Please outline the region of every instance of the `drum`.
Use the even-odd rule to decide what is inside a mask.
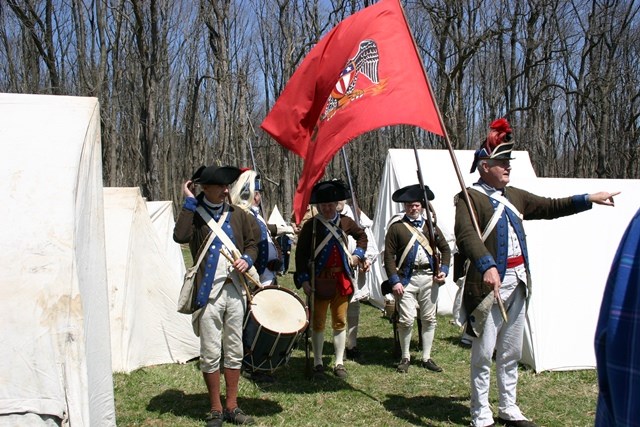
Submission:
[[[272,372],[277,368],[288,361],[293,347],[305,330],[309,322],[309,310],[299,297],[291,290],[275,286],[267,286],[258,290],[254,295],[245,320],[243,330],[243,341],[245,352],[244,363],[255,371]]]

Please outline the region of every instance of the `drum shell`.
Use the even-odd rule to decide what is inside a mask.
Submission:
[[[280,366],[288,362],[293,347],[309,324],[309,312],[307,307],[295,293],[288,289],[276,286],[267,286],[257,290],[252,299],[252,304],[247,313],[243,330],[243,341],[245,352],[243,364],[255,371],[272,372]]]

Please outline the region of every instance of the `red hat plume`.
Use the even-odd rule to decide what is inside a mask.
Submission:
[[[503,142],[507,142],[511,140],[511,134],[512,130],[508,122],[505,118],[501,118],[493,121],[490,125],[490,130],[487,137],[485,146],[488,152],[492,153],[495,148]]]

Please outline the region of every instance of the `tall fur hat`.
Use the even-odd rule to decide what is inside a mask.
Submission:
[[[479,149],[475,152],[472,166],[470,172],[474,172],[480,160],[485,159],[512,159],[511,154],[515,144],[512,140],[512,130],[508,122],[505,118],[500,118],[492,122],[487,137]]]

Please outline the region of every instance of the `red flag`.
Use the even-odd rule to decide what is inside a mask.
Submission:
[[[294,200],[294,209],[297,222],[301,220],[307,207],[313,185],[323,176],[325,168],[337,151],[352,139],[363,133],[380,127],[401,124],[415,125],[442,136],[444,134],[422,64],[414,43],[399,0],[383,0],[348,17],[331,30],[309,53],[290,79],[282,93],[261,125],[278,143],[305,159],[304,165]]]

